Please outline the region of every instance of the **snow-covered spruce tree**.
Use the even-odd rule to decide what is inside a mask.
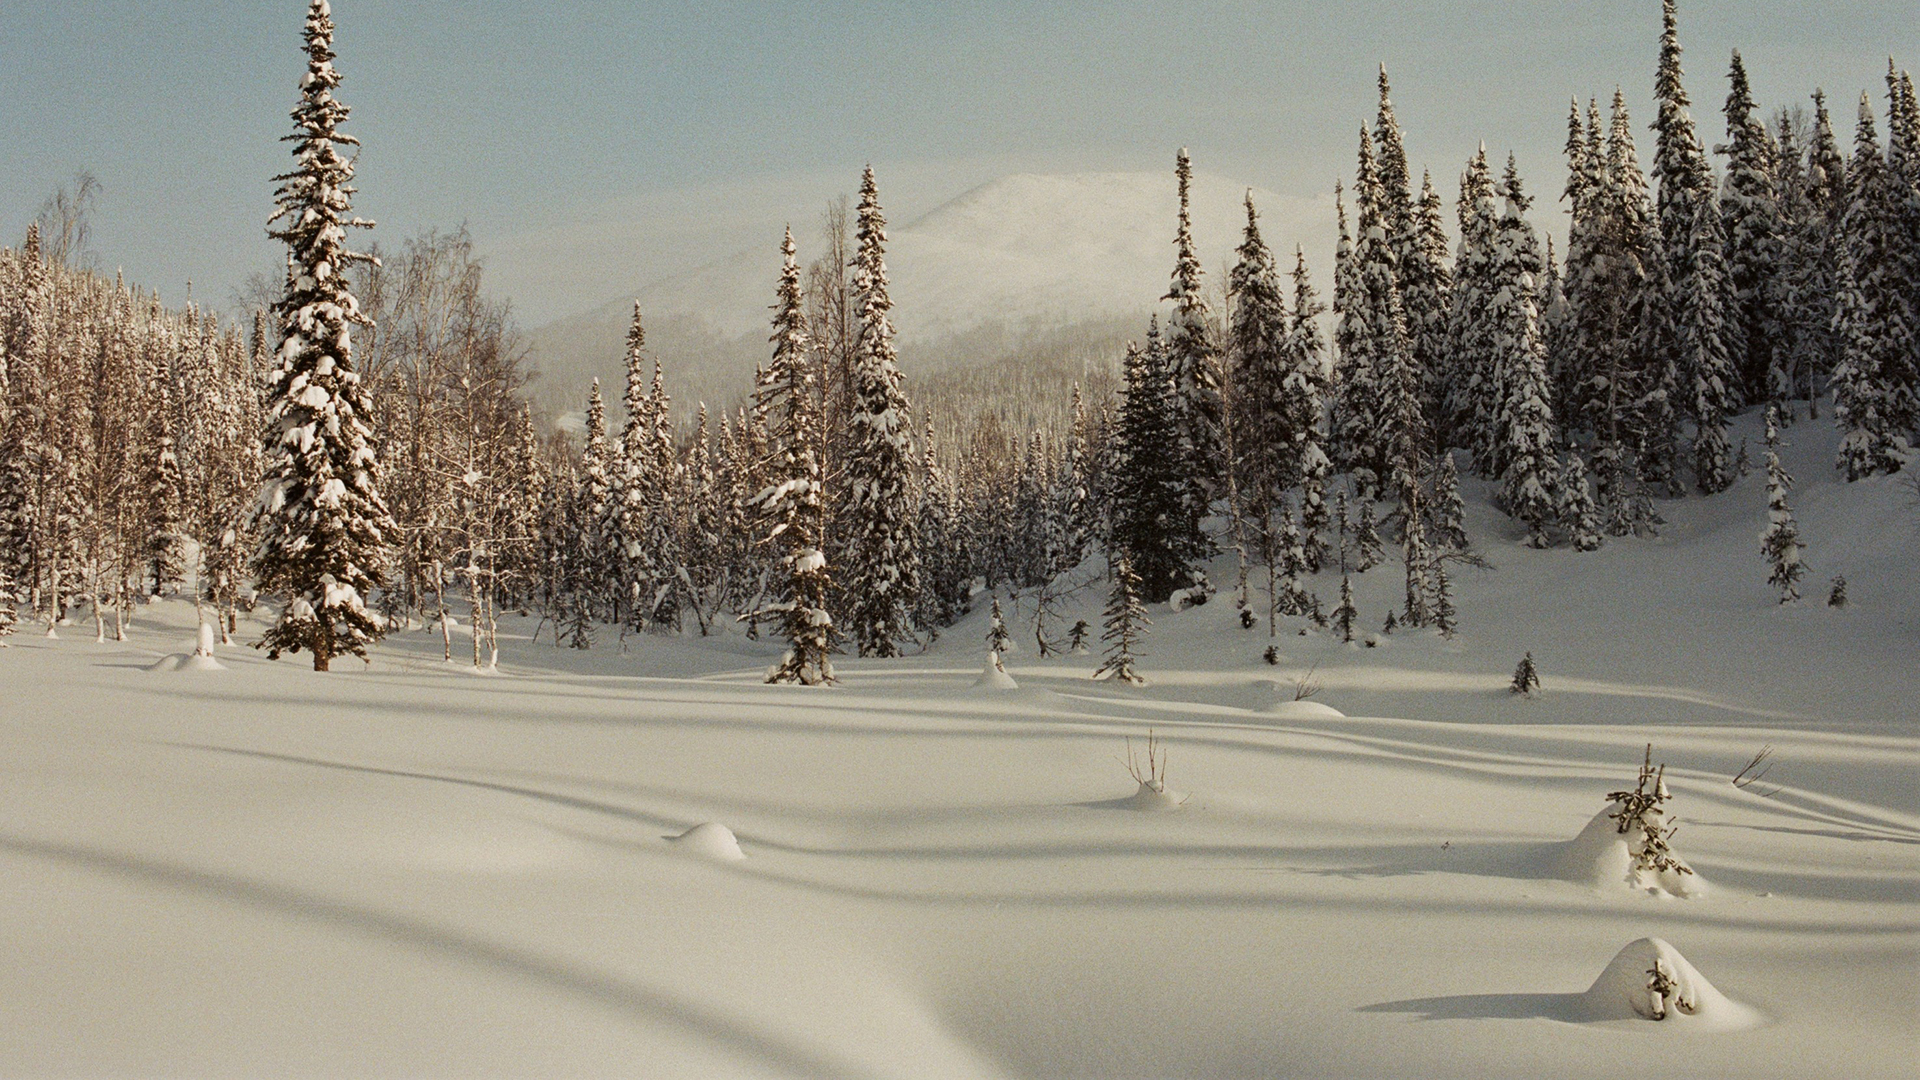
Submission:
[[[1523,191],[1512,157],[1498,189],[1505,207],[1496,231],[1492,276],[1499,284],[1489,304],[1494,377],[1488,429],[1494,437],[1486,452],[1486,464],[1501,477],[1501,501],[1507,512],[1528,525],[1530,546],[1543,547],[1548,544],[1548,529],[1557,518],[1557,460],[1554,450],[1558,437],[1551,404],[1544,342],[1541,338],[1534,278],[1542,269],[1536,235],[1523,215],[1531,202]]]
[[[163,373],[146,388],[150,394],[157,390],[157,407],[152,410],[147,433],[151,446],[150,464],[146,473],[146,553],[150,595],[159,597],[169,588],[183,581],[186,568],[186,539],[182,517],[185,484],[175,450],[170,382]]]
[[[1274,547],[1274,567],[1278,572],[1278,581],[1269,580],[1271,609],[1285,615],[1298,616],[1308,614],[1311,602],[1300,580],[1307,571],[1299,532],[1290,502],[1283,499],[1279,507]]]
[[[850,448],[844,476],[849,558],[846,594],[850,604],[849,629],[862,656],[898,656],[900,641],[911,635],[912,619],[921,585],[914,537],[912,415],[895,357],[884,252],[885,220],[878,199],[873,170],[870,166],[863,172],[856,233],[857,249],[852,265],[857,314]]]
[[[1326,311],[1311,283],[1302,248],[1296,247],[1296,267],[1292,270],[1293,302],[1286,339],[1285,368],[1281,389],[1288,445],[1285,451],[1290,475],[1296,477],[1301,490],[1301,519],[1302,543],[1310,571],[1317,573],[1325,561],[1328,550],[1325,535],[1329,520],[1324,494],[1333,465],[1326,450],[1325,407],[1331,374],[1324,340],[1319,327],[1319,316]]]
[[[1845,434],[1840,453],[1850,481],[1874,471],[1896,471],[1909,456],[1911,435],[1920,416],[1920,385],[1916,384],[1916,326],[1902,274],[1903,210],[1913,191],[1881,155],[1869,99],[1861,95],[1854,152],[1850,162],[1842,229],[1845,241],[1838,319],[1842,342],[1841,369],[1834,372],[1836,421]]]
[[[1511,693],[1522,694],[1530,694],[1541,687],[1540,677],[1530,652],[1528,650],[1517,667],[1509,688]]]
[[[1733,51],[1729,75],[1730,89],[1725,108],[1729,143],[1718,149],[1727,155],[1727,171],[1718,206],[1724,234],[1724,258],[1733,301],[1727,318],[1728,346],[1740,379],[1735,398],[1749,403],[1784,400],[1788,379],[1784,353],[1786,323],[1782,310],[1782,273],[1786,269],[1781,192],[1777,189],[1779,147],[1756,111],[1747,75],[1739,51]]]
[[[1063,537],[1060,556],[1061,569],[1068,570],[1078,566],[1090,553],[1099,531],[1094,496],[1095,456],[1086,412],[1079,383],[1072,387],[1070,416],[1065,458],[1059,479],[1061,490],[1055,495],[1062,509]]]
[[[681,616],[690,602],[686,573],[685,539],[682,535],[689,503],[684,493],[685,475],[676,451],[670,396],[666,391],[662,366],[656,358],[647,409],[652,422],[649,443],[650,469],[654,478],[652,489],[651,529],[647,544],[652,552],[656,571],[651,595],[642,597],[654,630],[676,632],[681,628]]]
[[[1795,603],[1801,598],[1796,584],[1805,573],[1796,523],[1787,502],[1787,493],[1794,481],[1779,461],[1780,442],[1775,408],[1769,405],[1766,416],[1766,443],[1765,462],[1767,474],[1768,525],[1761,535],[1762,551],[1771,568],[1769,583],[1780,590],[1782,604]]]
[[[1086,655],[1089,651],[1089,643],[1091,627],[1085,620],[1077,620],[1069,632],[1068,650],[1071,655]]]
[[[1358,612],[1354,604],[1350,575],[1342,572],[1340,603],[1333,613],[1333,624],[1341,633],[1343,643],[1352,643],[1354,639],[1353,628],[1358,618]]]
[[[611,568],[612,559],[604,528],[612,504],[613,490],[610,474],[613,460],[606,436],[605,404],[597,377],[591,383],[579,475],[570,514],[572,527],[577,530],[567,551],[567,589],[588,619],[597,618],[608,606],[609,582],[613,580]]]
[[[1117,553],[1111,569],[1113,583],[1106,608],[1102,641],[1107,643],[1104,662],[1093,676],[1096,680],[1106,678],[1139,686],[1147,681],[1135,671],[1136,652],[1140,639],[1151,625],[1140,599],[1140,581],[1124,550]]]
[[[349,653],[364,657],[366,645],[384,634],[384,622],[364,606],[368,595],[381,584],[393,524],[376,485],[377,466],[370,438],[371,402],[352,363],[351,326],[367,322],[347,284],[345,270],[369,257],[347,250],[344,229],[367,224],[349,217],[353,164],[338,148],[358,142],[338,131],[349,110],[332,95],[339,83],[328,0],[311,0],[304,32],[309,65],[301,84],[302,99],[293,111],[296,169],[278,178],[276,227],[269,234],[290,248],[285,292],[272,309],[280,325],[280,344],[267,387],[266,477],[253,523],[261,539],[251,565],[258,588],[286,597],[285,610],[260,642],[272,655],[305,649],[312,653],[315,671],[326,671],[333,656]]]
[[[1663,0],[1663,30],[1655,90],[1660,107],[1654,127],[1657,138],[1653,169],[1660,248],[1659,262],[1663,281],[1654,312],[1655,339],[1653,376],[1644,390],[1647,414],[1641,435],[1641,471],[1645,480],[1669,493],[1678,492],[1674,433],[1680,405],[1675,394],[1686,377],[1689,328],[1702,300],[1695,292],[1698,277],[1695,254],[1702,204],[1713,202],[1714,178],[1689,111],[1689,99],[1683,84],[1674,0]]]
[[[1809,401],[1810,418],[1817,417],[1820,392],[1839,360],[1841,341],[1836,325],[1836,300],[1839,289],[1839,265],[1844,245],[1842,222],[1846,206],[1847,165],[1835,139],[1823,91],[1813,92],[1814,119],[1808,136],[1804,170],[1795,209],[1790,215],[1792,239],[1789,264],[1784,270],[1784,309],[1791,322],[1791,394]]]
[[[1690,385],[1690,407],[1695,422],[1694,465],[1697,486],[1705,495],[1725,490],[1735,478],[1731,449],[1726,432],[1729,416],[1738,406],[1741,376],[1727,348],[1734,337],[1728,330],[1725,305],[1732,292],[1725,265],[1720,213],[1709,203],[1703,201],[1698,210],[1683,275],[1675,287],[1681,367]]]
[[[1112,506],[1114,547],[1126,553],[1128,562],[1137,574],[1144,599],[1151,603],[1164,602],[1175,589],[1187,586],[1192,580],[1192,567],[1199,556],[1198,528],[1180,471],[1181,458],[1177,451],[1177,433],[1173,404],[1173,383],[1167,370],[1165,349],[1156,322],[1150,324],[1146,348],[1130,344],[1123,364],[1124,399],[1118,425],[1119,461],[1114,472]]]
[[[15,604],[15,588],[8,567],[0,564],[0,648],[7,647],[6,638],[16,633],[17,611]]]
[[[1451,582],[1446,570],[1446,558],[1437,556],[1431,561],[1433,603],[1432,614],[1433,625],[1443,639],[1450,640],[1457,634],[1457,610],[1453,602]]]
[[[606,479],[609,488],[598,524],[610,579],[611,616],[633,630],[646,629],[651,613],[649,602],[659,575],[651,543],[653,522],[658,500],[654,491],[651,444],[653,422],[645,352],[645,334],[640,303],[636,299],[626,339],[623,403],[625,419],[618,445],[611,450]],[[596,465],[589,464],[587,473],[591,476]]]
[[[1221,350],[1214,336],[1210,310],[1202,285],[1202,269],[1191,230],[1189,203],[1192,169],[1187,152],[1183,147],[1175,158],[1179,206],[1175,241],[1176,261],[1168,292],[1162,299],[1173,304],[1165,330],[1168,368],[1174,384],[1175,421],[1186,463],[1184,478],[1195,519],[1204,517],[1212,497],[1223,490],[1222,480],[1226,466],[1223,435],[1224,405],[1222,395]]]
[[[1360,133],[1355,194],[1358,214],[1357,235],[1348,266],[1351,281],[1347,308],[1341,312],[1342,366],[1349,384],[1342,387],[1344,403],[1357,414],[1343,421],[1342,435],[1351,440],[1349,464],[1356,484],[1364,491],[1378,490],[1400,499],[1405,493],[1404,477],[1409,466],[1416,466],[1425,437],[1424,421],[1418,407],[1422,381],[1413,366],[1404,313],[1401,307],[1393,252],[1389,244],[1383,214],[1384,193],[1376,169],[1371,137],[1364,126]],[[1365,429],[1354,427],[1360,414],[1368,420]]]
[[[1379,535],[1371,500],[1363,500],[1360,514],[1355,527],[1355,547],[1357,555],[1356,572],[1364,573],[1384,561],[1384,546]]]
[[[989,629],[986,635],[986,644],[989,651],[996,654],[1004,654],[1011,649],[1011,637],[1005,624],[999,599],[996,595],[991,599]]]
[[[1451,452],[1443,452],[1437,455],[1434,472],[1432,504],[1433,510],[1430,526],[1433,540],[1442,551],[1465,551],[1471,544],[1464,528],[1464,502],[1460,491],[1456,464]]]
[[[1275,259],[1260,236],[1257,213],[1250,190],[1245,199],[1247,223],[1229,281],[1232,308],[1226,348],[1235,373],[1231,381],[1234,466],[1238,490],[1256,529],[1263,529],[1277,495],[1294,482],[1290,417],[1283,384],[1287,376],[1288,320]]]
[[[774,587],[776,601],[753,617],[776,620],[789,647],[779,663],[768,672],[767,682],[830,685],[835,681],[831,659],[833,620],[826,606],[831,581],[820,539],[825,523],[824,493],[815,441],[819,438],[814,367],[805,319],[795,245],[789,228],[781,245],[783,264],[773,311],[773,355],[758,387],[756,401],[769,417],[771,459],[765,469],[769,486],[754,499],[767,528],[766,541],[782,551]]]
[[[1575,550],[1585,552],[1597,551],[1604,544],[1604,533],[1599,511],[1589,486],[1588,472],[1581,454],[1575,449],[1568,454],[1561,478],[1559,523]]]
[[[1460,235],[1448,315],[1448,341],[1445,370],[1434,378],[1445,407],[1439,419],[1440,446],[1472,449],[1483,444],[1476,424],[1477,404],[1488,391],[1493,368],[1489,310],[1498,287],[1494,279],[1494,247],[1498,225],[1493,184],[1487,165],[1485,147],[1480,147],[1462,175],[1457,209]]]

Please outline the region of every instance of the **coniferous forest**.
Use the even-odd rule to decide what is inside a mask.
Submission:
[[[1095,13],[1023,3],[878,7],[493,4],[451,20],[434,6],[287,0],[269,97],[258,54],[196,87],[157,76],[250,40],[235,7],[209,35],[188,0],[72,29],[29,4],[0,9],[0,145],[53,187],[55,152],[127,140],[107,178],[169,190],[139,103],[106,92],[131,42],[188,158],[239,129],[262,167],[194,172],[248,176],[246,235],[275,261],[219,303],[168,220],[115,217],[100,180],[77,172],[0,251],[0,942],[0,1075],[766,1077],[1022,1080],[1283,1077],[1616,1080],[1625,1064],[1692,1076],[1875,1080],[1913,1075],[1920,835],[1920,103],[1901,59],[1850,68],[1882,13],[1820,8],[1834,36],[1785,44],[1768,25],[1743,57],[1682,50],[1754,15],[1748,4],[1533,5],[1502,28],[1445,6],[1171,4]],[[603,274],[595,244],[660,277],[529,331],[514,304]],[[1209,170],[1244,137],[1260,170],[1328,155],[1319,196],[1246,187]],[[1147,169],[1102,172],[1104,125],[1156,144]],[[1471,35],[1539,63],[1526,73],[1454,64]],[[1169,27],[1246,33],[1226,51],[1163,49]],[[1511,133],[1540,86],[1605,79]],[[958,103],[916,131],[947,155],[927,164],[901,150],[929,96]],[[1220,56],[1304,63],[1324,66],[1262,84]],[[914,193],[980,168],[995,177],[927,210]],[[677,200],[687,213],[627,236],[606,223]],[[1393,71],[1353,48],[1434,36]],[[52,102],[76,120],[43,146],[22,130]],[[1874,83],[1754,91],[1784,70]],[[1316,129],[1300,110],[1345,97],[1357,125]],[[1007,173],[1028,137],[1066,174]],[[528,221],[432,227],[449,204]],[[757,232],[747,253],[710,263],[725,228]],[[619,159],[609,131],[666,133]],[[654,266],[671,233],[702,261]],[[675,184],[667,201],[581,201]],[[1214,65],[1213,98],[1174,92]],[[220,233],[182,198],[180,227]]]
[[[852,248],[802,274],[791,249],[769,244],[770,347],[752,399],[677,424],[670,400],[673,358],[651,354],[637,305],[628,338],[625,387],[586,388],[584,439],[560,437],[524,398],[535,365],[461,232],[420,234],[394,251],[353,249],[351,137],[324,3],[307,20],[309,62],[274,234],[290,252],[285,286],[247,322],[180,305],[73,264],[87,192],[64,190],[0,265],[0,587],[20,621],[54,626],[81,610],[101,636],[121,634],[138,598],[194,587],[211,620],[231,634],[237,609],[267,603],[280,613],[267,647],[311,653],[318,668],[398,627],[471,618],[474,663],[488,664],[499,610],[537,610],[557,646],[590,649],[650,633],[779,633],[796,648],[774,678],[831,682],[831,652],[887,657],[928,640],[970,608],[973,588],[1039,597],[1035,636],[1051,649],[1069,628],[1045,622],[1051,595],[1090,587],[1124,551],[1147,601],[1227,599],[1275,634],[1282,615],[1324,621],[1336,598],[1309,595],[1300,582],[1335,559],[1334,496],[1401,550],[1402,624],[1454,629],[1448,570],[1477,558],[1459,519],[1458,473],[1482,477],[1531,545],[1589,553],[1614,538],[1658,534],[1656,500],[1723,491],[1754,454],[1728,437],[1729,418],[1752,408],[1842,431],[1836,468],[1849,480],[1911,468],[1920,418],[1920,117],[1910,75],[1890,64],[1884,90],[1835,117],[1824,92],[1769,110],[1755,100],[1737,51],[1697,120],[1669,1],[1654,76],[1659,109],[1650,126],[1629,116],[1619,92],[1569,104],[1564,175],[1528,181],[1482,147],[1464,156],[1451,221],[1427,168],[1416,186],[1383,67],[1375,120],[1360,127],[1351,182],[1342,182],[1333,281],[1313,283],[1303,253],[1270,250],[1252,196],[1229,279],[1207,283],[1186,216],[1187,154],[1170,177],[1182,196],[1173,236],[1165,310],[1124,353],[1116,393],[1056,403],[1053,424],[936,439],[947,419],[913,409],[892,344],[884,209],[873,169],[861,181]],[[1559,253],[1534,221],[1564,210],[1571,223]],[[1232,552],[1237,580],[1208,581],[1205,565]]]

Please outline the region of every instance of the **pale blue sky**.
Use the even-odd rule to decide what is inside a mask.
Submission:
[[[1188,145],[1202,168],[1280,192],[1313,194],[1350,170],[1356,125],[1371,113],[1375,64],[1388,64],[1414,167],[1429,164],[1449,197],[1461,162],[1481,138],[1497,153],[1515,148],[1535,192],[1557,193],[1566,98],[1626,89],[1644,133],[1658,30],[1658,0],[1351,3],[1062,3],[1010,0],[921,3],[334,0],[350,130],[364,141],[358,207],[389,245],[421,226],[468,223],[494,262],[492,279],[532,324],[594,305],[648,280],[726,255],[793,218],[804,237],[825,198],[852,187],[863,163],[874,162],[896,221],[1002,172],[1167,168],[1174,148]],[[0,3],[0,237],[14,245],[43,198],[75,169],[91,169],[105,185],[96,244],[103,262],[178,299],[190,277],[197,294],[224,305],[235,283],[275,259],[262,231],[302,58],[297,42],[304,0],[28,1]],[[1888,55],[1920,67],[1920,38],[1910,1],[1692,0],[1680,9],[1689,87],[1709,142],[1718,139],[1729,49],[1741,47],[1764,105],[1801,101],[1823,84],[1850,124],[1852,99],[1879,86]],[[566,256],[568,235],[631,235],[630,263],[575,265]]]

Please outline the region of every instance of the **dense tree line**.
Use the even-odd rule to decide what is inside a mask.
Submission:
[[[1206,601],[1214,556],[1233,555],[1232,596],[1246,626],[1304,617],[1354,636],[1351,580],[1399,546],[1405,597],[1388,621],[1454,632],[1451,568],[1477,561],[1462,523],[1461,471],[1480,477],[1528,544],[1585,551],[1660,527],[1655,500],[1726,489],[1741,467],[1727,427],[1738,411],[1764,407],[1784,425],[1830,407],[1848,480],[1909,467],[1920,418],[1920,115],[1909,76],[1889,67],[1884,146],[1871,99],[1862,98],[1850,152],[1843,152],[1823,95],[1764,119],[1737,53],[1731,59],[1717,174],[1684,86],[1675,7],[1664,5],[1651,169],[1643,169],[1623,95],[1574,103],[1568,117],[1565,252],[1544,243],[1530,216],[1540,212],[1513,159],[1467,158],[1450,229],[1429,174],[1416,186],[1383,68],[1376,114],[1359,129],[1354,178],[1337,192],[1339,238],[1328,304],[1296,252],[1270,251],[1253,201],[1226,280],[1210,285],[1194,250],[1186,152],[1176,158],[1171,270],[1162,312],[1124,352],[1120,376],[1011,413],[1043,424],[916,412],[894,354],[879,181],[868,168],[856,202],[830,205],[816,258],[804,264],[790,229],[771,274],[769,355],[751,398],[675,424],[667,361],[648,349],[643,311],[633,312],[617,417],[596,382],[586,399],[584,438],[545,437],[523,394],[532,369],[505,304],[489,299],[465,232],[421,234],[391,253],[347,249],[351,171],[325,0],[312,0],[292,172],[280,178],[278,237],[290,246],[288,278],[249,331],[74,266],[85,214],[54,213],[0,264],[0,600],[52,625],[86,599],[101,635],[123,629],[135,598],[193,582],[229,633],[256,588],[278,607],[269,647],[314,650],[317,665],[408,622],[439,626],[450,659],[456,614],[472,621],[476,665],[502,607],[541,612],[554,645],[583,648],[652,633],[776,632],[790,646],[770,679],[829,684],[837,650],[885,658],[927,641],[968,612],[977,588],[1022,598],[1041,652],[1063,646],[1059,601],[1107,577],[1128,673],[1145,603]],[[1772,558],[1784,593],[1798,574],[1785,475],[1770,448]],[[1323,603],[1311,581],[1337,570],[1339,598]]]

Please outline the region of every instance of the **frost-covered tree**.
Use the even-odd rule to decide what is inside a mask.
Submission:
[[[1283,475],[1298,481],[1302,497],[1300,526],[1308,568],[1317,574],[1328,551],[1325,536],[1329,520],[1324,494],[1333,465],[1326,450],[1325,409],[1331,374],[1318,318],[1326,310],[1311,283],[1302,249],[1296,246],[1296,264],[1292,272],[1293,301],[1286,341],[1285,370],[1281,386],[1287,441],[1283,447]]]
[[[1508,513],[1529,525],[1529,544],[1538,547],[1547,545],[1546,531],[1556,517],[1557,465],[1554,449],[1558,439],[1537,305],[1536,277],[1543,269],[1536,235],[1524,215],[1531,202],[1524,192],[1512,157],[1497,191],[1503,202],[1503,213],[1496,228],[1491,278],[1499,284],[1487,308],[1494,373],[1478,411],[1486,418],[1476,422],[1491,436],[1482,454],[1486,469],[1501,478],[1501,501]]]
[[[1177,432],[1186,464],[1187,497],[1194,503],[1194,517],[1204,517],[1211,497],[1219,490],[1226,466],[1223,441],[1224,405],[1221,383],[1221,351],[1211,321],[1211,313],[1202,284],[1203,273],[1191,229],[1189,203],[1192,169],[1185,148],[1177,154],[1178,222],[1175,240],[1176,260],[1168,292],[1162,299],[1174,305],[1165,329],[1168,369],[1174,384]]]
[[[1915,381],[1915,326],[1905,298],[1896,254],[1901,242],[1894,211],[1899,204],[1899,183],[1889,172],[1879,147],[1870,100],[1861,95],[1854,152],[1849,167],[1842,230],[1845,238],[1836,308],[1836,325],[1841,341],[1840,362],[1832,374],[1835,422],[1843,433],[1839,463],[1850,481],[1878,472],[1897,472],[1909,455],[1909,436],[1920,408]]]
[[[1741,375],[1727,347],[1734,337],[1728,330],[1726,303],[1733,294],[1724,261],[1721,216],[1709,202],[1700,203],[1681,276],[1673,291],[1677,304],[1675,329],[1679,336],[1681,370],[1690,385],[1690,409],[1695,422],[1694,467],[1698,488],[1707,495],[1726,489],[1734,479],[1732,452],[1726,433],[1727,421],[1740,400]]]
[[[1789,321],[1789,358],[1787,365],[1791,395],[1808,399],[1811,414],[1817,417],[1819,390],[1839,362],[1841,346],[1836,327],[1836,301],[1839,291],[1839,265],[1844,244],[1841,226],[1846,204],[1846,164],[1835,140],[1824,94],[1816,90],[1812,96],[1815,112],[1800,183],[1789,188],[1790,259],[1782,274],[1783,314]],[[1791,162],[1796,156],[1789,154],[1782,157]]]
[[[1350,575],[1342,573],[1340,601],[1332,616],[1334,627],[1340,631],[1343,643],[1351,643],[1354,639],[1353,628],[1358,618],[1358,612],[1355,606]]]
[[[999,599],[996,595],[991,600],[988,631],[985,638],[988,651],[997,655],[1003,655],[1011,649],[1011,638],[1003,617]]]
[[[829,572],[821,546],[825,517],[824,493],[816,442],[819,436],[814,366],[811,359],[795,245],[789,228],[781,245],[783,264],[774,309],[771,360],[757,389],[756,402],[769,415],[771,459],[765,469],[769,486],[754,498],[762,521],[767,524],[766,542],[781,552],[774,587],[775,600],[754,617],[775,620],[789,647],[779,663],[767,673],[768,683],[830,684],[835,680],[831,660],[833,621],[826,605],[830,587]]]
[[[1733,51],[1729,75],[1730,89],[1725,108],[1729,142],[1719,150],[1727,155],[1727,170],[1718,205],[1724,236],[1724,257],[1732,300],[1727,317],[1728,349],[1739,377],[1736,400],[1754,402],[1783,399],[1788,391],[1784,335],[1787,323],[1782,310],[1782,275],[1786,271],[1782,198],[1777,186],[1779,148],[1755,108],[1747,74],[1739,52]]]
[[[1384,546],[1380,537],[1371,500],[1363,500],[1360,514],[1355,527],[1355,547],[1357,555],[1356,572],[1364,573],[1384,561]]]
[[[1604,544],[1604,532],[1598,508],[1589,486],[1588,470],[1582,457],[1576,450],[1568,455],[1561,479],[1559,514],[1559,523],[1575,550],[1583,552],[1598,550]]]
[[[1251,191],[1244,200],[1248,219],[1229,282],[1232,305],[1227,344],[1233,372],[1231,383],[1234,462],[1238,490],[1257,529],[1271,513],[1277,493],[1293,483],[1291,421],[1284,385],[1288,370],[1289,323],[1275,259],[1261,237]]]
[[[1766,416],[1766,441],[1765,462],[1767,474],[1768,525],[1761,535],[1762,551],[1770,566],[1769,583],[1780,590],[1782,605],[1797,602],[1800,596],[1796,585],[1805,572],[1796,522],[1786,501],[1794,479],[1786,472],[1779,459],[1780,442],[1775,408],[1769,406]]]
[[[1460,490],[1456,465],[1451,452],[1443,452],[1437,456],[1434,474],[1432,501],[1433,510],[1430,527],[1434,542],[1444,551],[1465,551],[1470,545],[1464,526],[1465,506]]]
[[[1659,109],[1655,124],[1656,144],[1652,174],[1657,188],[1656,205],[1660,245],[1660,265],[1664,280],[1656,312],[1656,347],[1661,361],[1676,370],[1685,370],[1681,356],[1685,334],[1687,302],[1686,290],[1701,205],[1712,200],[1713,175],[1689,110],[1690,100],[1684,88],[1674,0],[1663,0],[1663,28],[1655,85]]]
[[[304,28],[308,68],[301,84],[301,100],[293,111],[296,169],[278,178],[276,227],[269,234],[290,248],[285,291],[272,309],[279,322],[280,344],[267,387],[266,477],[253,522],[261,538],[251,566],[260,589],[286,597],[286,606],[261,643],[275,656],[284,651],[310,650],[316,671],[326,671],[333,656],[349,653],[364,657],[366,645],[384,634],[384,622],[364,604],[381,583],[393,523],[376,485],[377,469],[371,438],[371,402],[352,361],[351,328],[368,322],[347,284],[345,270],[368,257],[347,250],[345,229],[367,224],[349,216],[354,164],[339,148],[358,143],[338,130],[349,110],[332,95],[339,84],[328,0],[311,0]]]
[[[1472,449],[1480,444],[1480,432],[1476,425],[1478,403],[1490,392],[1493,372],[1490,308],[1499,287],[1494,277],[1494,251],[1498,226],[1494,187],[1482,145],[1468,164],[1462,176],[1457,207],[1460,235],[1449,308],[1446,370],[1435,379],[1445,409],[1439,419],[1440,446]]]
[[[597,550],[604,552],[614,618],[621,619],[633,630],[645,629],[651,616],[651,605],[645,601],[655,593],[662,568],[656,564],[657,553],[651,541],[660,500],[653,469],[652,435],[654,423],[647,371],[645,334],[640,303],[636,299],[626,341],[623,401],[625,420],[619,442],[603,462],[590,443],[587,476],[592,480],[604,479],[608,489],[600,507]]]
[[[1529,650],[1517,667],[1509,688],[1512,693],[1529,695],[1541,687],[1541,679]]]
[[[921,586],[913,525],[914,459],[912,443],[912,414],[895,356],[884,248],[887,238],[873,171],[869,165],[862,176],[852,277],[857,315],[849,456],[844,475],[847,526],[849,629],[862,656],[898,656],[899,642],[909,637]]]
[[[1115,556],[1111,574],[1113,582],[1105,612],[1102,641],[1107,643],[1104,661],[1094,674],[1095,679],[1107,678],[1131,684],[1143,684],[1147,681],[1135,671],[1139,641],[1151,625],[1140,599],[1141,579],[1135,574],[1125,550]]]

